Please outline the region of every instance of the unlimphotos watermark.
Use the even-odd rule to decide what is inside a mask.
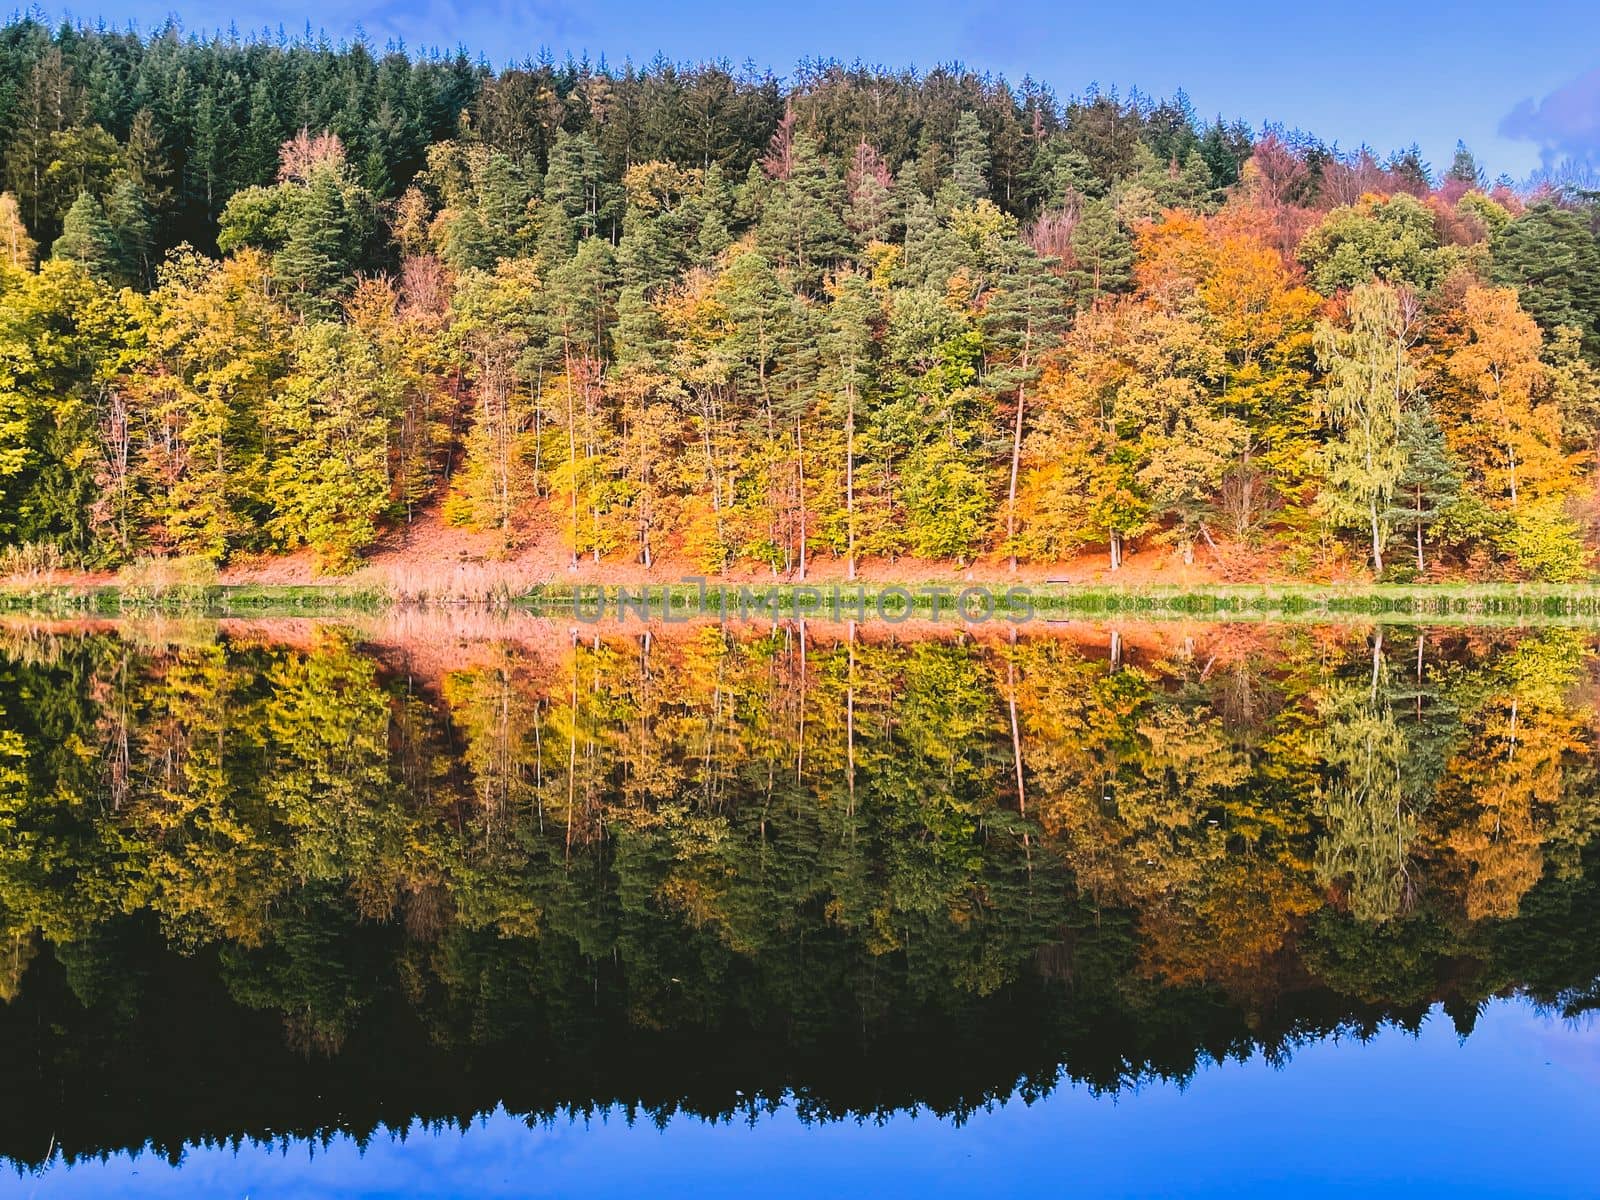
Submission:
[[[585,623],[634,620],[679,623],[710,616],[722,621],[785,620],[878,621],[896,623],[916,618],[977,623],[998,620],[1019,623],[1030,621],[1036,616],[1032,593],[1026,586],[1015,586],[998,591],[979,585],[961,587],[937,584],[872,587],[860,584],[738,586],[712,583],[703,577],[689,576],[672,585],[629,586],[578,585],[568,595],[535,597],[536,608],[551,615],[566,613]]]

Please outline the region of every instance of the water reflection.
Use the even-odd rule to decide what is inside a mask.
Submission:
[[[281,622],[95,627],[0,626],[0,1055],[0,1154],[22,1166],[146,1145],[176,1157],[187,1143],[356,1135],[491,1111],[762,1118],[783,1101],[807,1121],[918,1108],[960,1119],[998,1098],[1043,1096],[1068,1078],[1094,1091],[1192,1075],[1201,1062],[1258,1055],[1277,1062],[1327,1034],[1416,1027],[1435,1003],[1467,1032],[1490,997],[1517,992],[1567,1015],[1591,1009],[1600,968],[1593,639],[1579,631],[1172,625],[1052,626],[1030,633],[825,627],[572,629],[531,620],[486,630],[416,617],[358,626]]]

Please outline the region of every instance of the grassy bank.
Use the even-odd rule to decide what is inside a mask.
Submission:
[[[391,600],[380,591],[333,585],[306,585],[284,586],[256,585],[181,587],[155,592],[115,585],[79,586],[47,584],[0,584],[0,612],[49,616],[135,616],[147,613],[172,613],[222,615],[332,615],[354,611],[377,612],[391,606]]]
[[[175,612],[224,616],[327,616],[400,607],[481,607],[575,619],[685,619],[698,615],[723,616],[730,620],[807,618],[821,620],[975,619],[984,616],[1015,620],[1132,616],[1214,619],[1346,619],[1447,622],[1557,621],[1600,625],[1600,584],[1465,583],[1338,585],[1284,583],[1177,586],[1034,585],[1022,588],[1002,581],[841,585],[641,585],[637,587],[555,585],[522,593],[400,601],[375,587],[345,584],[279,586],[211,584],[154,589],[111,584],[85,587],[51,583],[0,583],[0,610],[20,614],[112,617]]]

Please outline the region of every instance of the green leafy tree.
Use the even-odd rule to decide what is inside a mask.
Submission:
[[[1428,290],[1442,278],[1448,260],[1440,250],[1432,210],[1404,192],[1391,196],[1368,197],[1355,204],[1335,209],[1303,238],[1297,253],[1315,287],[1324,294],[1377,281]]]
[[[1324,502],[1330,517],[1339,523],[1355,522],[1366,526],[1373,572],[1380,575],[1392,525],[1393,499],[1407,462],[1400,435],[1405,409],[1417,385],[1417,373],[1407,357],[1415,320],[1407,296],[1385,284],[1360,284],[1350,293],[1346,330],[1324,322],[1316,330],[1317,361],[1326,378],[1319,396],[1320,411],[1333,436],[1324,448],[1325,481]]]
[[[266,475],[264,497],[271,510],[270,529],[281,546],[311,545],[325,569],[347,570],[377,535],[377,521],[391,503],[390,440],[401,413],[402,384],[380,345],[361,323],[314,323],[297,329],[292,363],[283,387],[275,394],[268,414],[275,451]],[[353,305],[382,304],[384,285],[369,284]]]

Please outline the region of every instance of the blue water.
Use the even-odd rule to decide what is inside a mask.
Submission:
[[[1091,1197],[1355,1197],[1394,1193],[1463,1197],[1600,1195],[1600,1029],[1543,1016],[1520,1001],[1493,1004],[1464,1041],[1441,1012],[1431,1014],[1418,1037],[1390,1028],[1368,1042],[1327,1041],[1303,1047],[1282,1067],[1256,1060],[1208,1067],[1183,1088],[1159,1084],[1109,1097],[1066,1086],[1031,1107],[1015,1100],[957,1124],[922,1114],[899,1114],[881,1124],[804,1125],[789,1108],[753,1123],[709,1125],[692,1118],[675,1119],[663,1130],[609,1113],[590,1122],[533,1128],[499,1111],[466,1130],[425,1131],[375,1138],[363,1151],[347,1138],[322,1146],[192,1148],[177,1169],[152,1154],[67,1165],[0,1182],[0,1192],[28,1197],[203,1197],[260,1199],[328,1197],[685,1197],[974,1196],[1034,1191]]]

